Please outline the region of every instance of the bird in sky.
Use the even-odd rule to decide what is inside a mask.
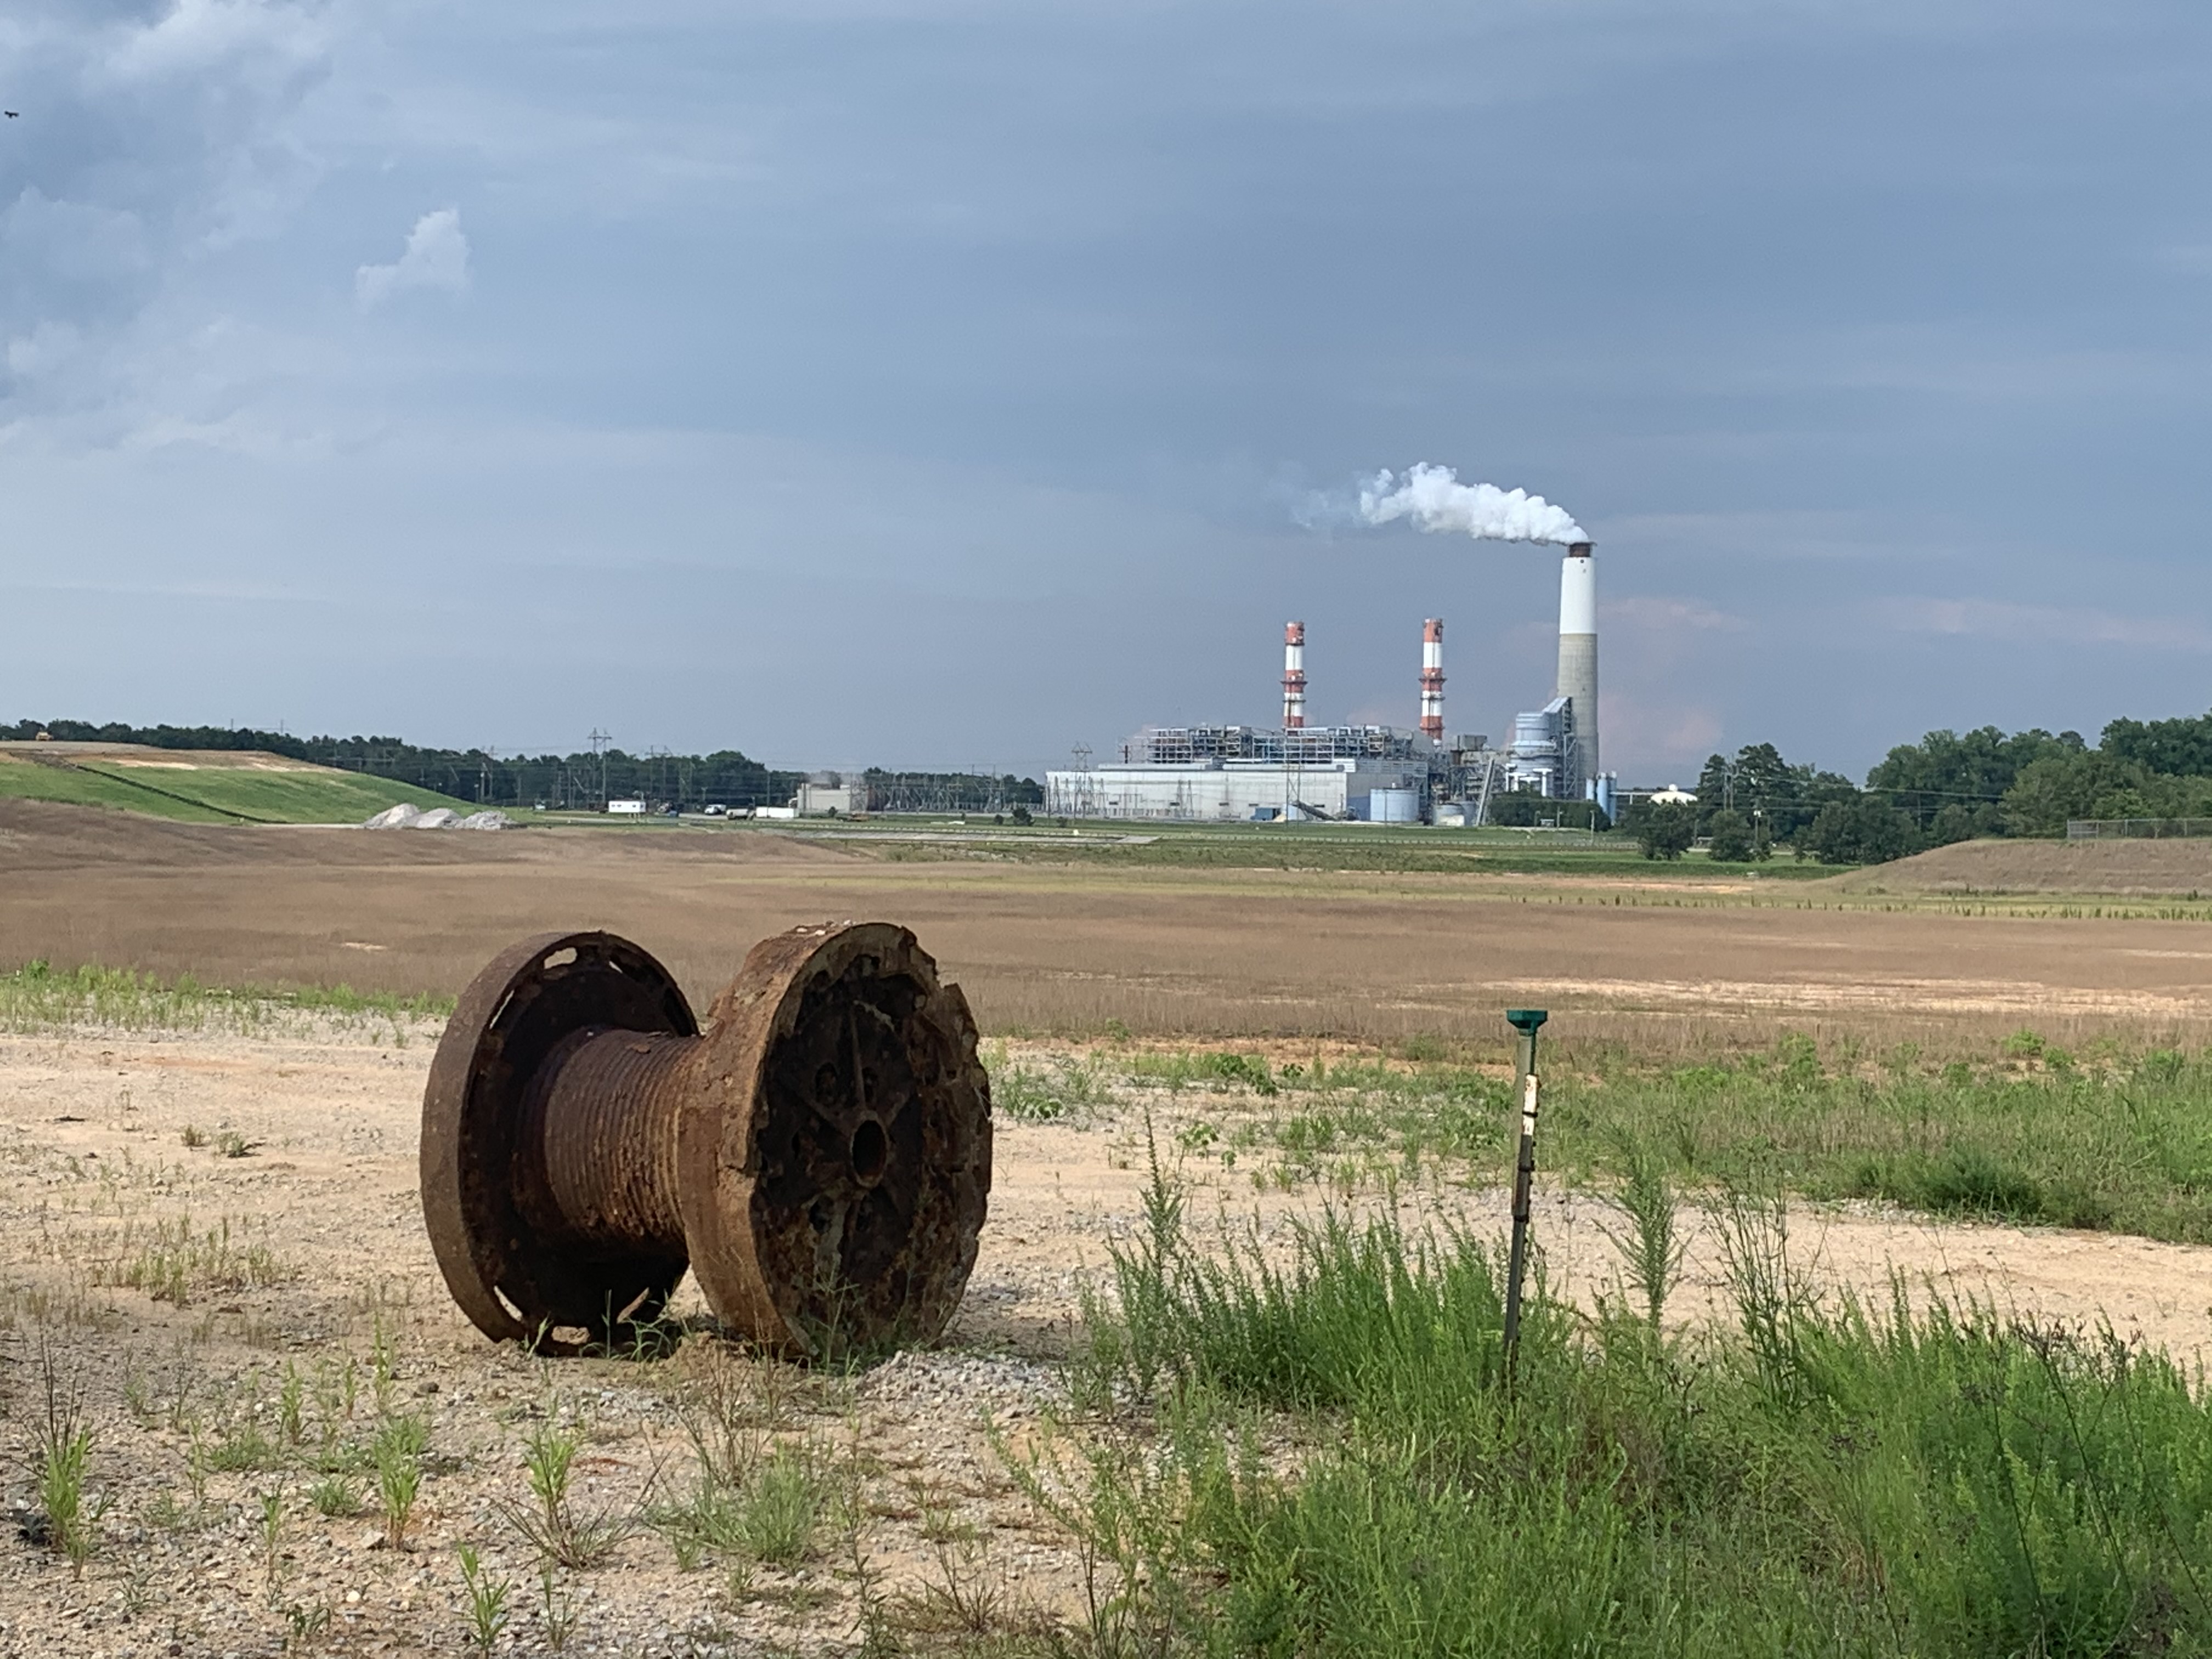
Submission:
[[[0,112],[0,114],[4,114],[6,118],[9,119],[19,118],[20,112],[13,110],[7,110]]]

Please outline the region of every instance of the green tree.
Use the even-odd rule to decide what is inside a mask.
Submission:
[[[2056,735],[2037,728],[2008,734],[1992,726],[1960,734],[1947,729],[1927,732],[1917,744],[1896,746],[1869,773],[1867,787],[1908,814],[1928,839],[1937,843],[2004,832],[2004,819],[1996,806],[2023,768],[2043,757],[2085,752],[2081,734],[2070,731]]]
[[[2097,750],[2049,755],[2026,765],[2003,798],[2002,809],[2008,830],[2020,836],[2063,835],[2068,819],[2128,816],[2148,776],[2139,764]]]
[[[2106,755],[2136,764],[2151,773],[2184,776],[2212,776],[2212,714],[2202,716],[2144,722],[2122,717],[2109,723],[2102,732],[2100,747]]]
[[[1649,860],[1678,860],[1688,850],[1696,836],[1697,822],[1694,810],[1690,805],[1669,803],[1648,806],[1638,815],[1636,833],[1643,856]]]
[[[1891,861],[1918,850],[1921,839],[1911,817],[1876,794],[1861,793],[1847,800],[1835,800],[1826,805],[1796,841],[1800,849],[1824,864],[1870,864]]]
[[[1508,792],[1493,797],[1489,804],[1487,823],[1498,827],[1533,827],[1540,825],[1603,831],[1611,824],[1594,802],[1562,800],[1541,795],[1531,790]]]
[[[1755,744],[1741,748],[1733,757],[1711,756],[1699,776],[1698,808],[1700,832],[1709,834],[1712,816],[1727,810],[1747,815],[1759,829],[1755,840],[1770,848],[1774,842],[1792,842],[1827,803],[1851,799],[1858,791],[1850,779],[1807,763],[1791,764],[1770,744]]]
[[[1750,861],[1753,855],[1753,842],[1751,823],[1741,813],[1724,808],[1715,812],[1707,822],[1710,856],[1716,861],[1736,863]]]
[[[1954,800],[1939,807],[1923,833],[1929,846],[1948,845],[1967,840],[2002,836],[2008,832],[2001,804],[1995,802],[1966,803]]]

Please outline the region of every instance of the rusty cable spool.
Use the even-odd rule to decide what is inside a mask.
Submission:
[[[424,1096],[421,1194],[434,1251],[454,1300],[483,1334],[556,1354],[629,1346],[658,1321],[688,1267],[727,1332],[793,1357],[818,1358],[933,1339],[952,1316],[974,1264],[991,1180],[989,1088],[967,1001],[904,927],[870,921],[799,928],[761,941],[713,1006],[704,1035],[672,975],[645,950],[610,933],[551,934],[519,943],[494,959],[465,990],[440,1043]]]

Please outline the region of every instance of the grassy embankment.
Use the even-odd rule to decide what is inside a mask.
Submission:
[[[112,808],[189,823],[356,823],[403,800],[422,808],[445,806],[466,813],[473,805],[408,785],[355,774],[324,769],[273,769],[212,763],[172,766],[126,766],[93,757],[28,760],[0,754],[0,797]]]
[[[1570,1654],[2057,1656],[2202,1655],[2212,1643],[2212,1402],[2177,1364],[2112,1338],[2020,1325],[1986,1309],[1817,1298],[1791,1263],[1782,1210],[1736,1198],[1726,1232],[1735,1331],[1663,1335],[1673,1194],[1647,1176],[1621,1228],[1632,1288],[1592,1317],[1534,1291],[1513,1378],[1502,1367],[1500,1270],[1486,1248],[1458,1236],[1409,1237],[1391,1221],[1307,1229],[1287,1267],[1235,1237],[1202,1250],[1187,1235],[1180,1193],[1155,1170],[1146,1232],[1115,1250],[1115,1296],[1088,1308],[1089,1352],[1078,1374],[1094,1414],[1033,1463],[1032,1488],[1103,1564],[1091,1619],[1099,1650],[1311,1656]]]
[[[1547,1066],[1540,1161],[1546,1179],[1572,1186],[1610,1186],[1646,1161],[1699,1190],[1786,1190],[1819,1200],[1872,1199],[1943,1216],[2119,1231],[2169,1242],[2212,1242],[2212,1055],[2164,1050],[2072,1056],[2023,1031],[1984,1058],[1935,1066],[1907,1049],[1874,1063],[1841,1054],[1825,1062],[1808,1039],[1790,1036],[1771,1050],[1693,1065],[1652,1066],[1607,1051]],[[1279,1064],[1239,1051],[1165,1053],[1107,1048],[1054,1064],[1000,1063],[994,1091],[1000,1110],[1031,1118],[1063,1116],[1132,1087],[1168,1091],[1185,1153],[1224,1163],[1262,1186],[1320,1182],[1344,1188],[1395,1180],[1504,1181],[1512,1152],[1510,1088],[1493,1066],[1378,1056]]]

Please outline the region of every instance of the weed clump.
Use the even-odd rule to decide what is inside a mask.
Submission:
[[[34,1425],[33,1469],[39,1508],[24,1529],[27,1537],[68,1557],[74,1574],[79,1576],[94,1547],[94,1532],[105,1505],[88,1501],[86,1487],[94,1432],[84,1420],[81,1395],[74,1384],[63,1382],[50,1349],[41,1343],[40,1355],[44,1387],[44,1415]]]
[[[523,1456],[532,1499],[529,1504],[502,1504],[501,1511],[513,1529],[546,1562],[579,1571],[599,1565],[633,1528],[632,1518],[612,1510],[586,1513],[574,1505],[570,1492],[573,1462],[580,1443],[576,1432],[559,1428],[550,1419],[538,1425],[526,1439]]]
[[[1030,1489],[1117,1578],[1098,1606],[1120,1648],[1304,1655],[1626,1652],[2096,1656],[2206,1651],[2212,1644],[2212,1408],[2174,1363],[2112,1334],[2025,1326],[1984,1307],[1912,1304],[1900,1282],[1886,1301],[1820,1298],[1792,1265],[1781,1202],[1734,1195],[1717,1212],[1737,1328],[1669,1339],[1653,1322],[1674,1258],[1658,1189],[1624,1193],[1624,1241],[1642,1299],[1585,1316],[1537,1289],[1526,1311],[1516,1388],[1502,1385],[1502,1274],[1489,1247],[1461,1235],[1329,1217],[1297,1233],[1287,1261],[1243,1238],[1206,1254],[1186,1236],[1180,1195],[1155,1167],[1144,1229],[1114,1256],[1114,1297],[1091,1305],[1085,1382],[1115,1428],[1029,1469]]]

